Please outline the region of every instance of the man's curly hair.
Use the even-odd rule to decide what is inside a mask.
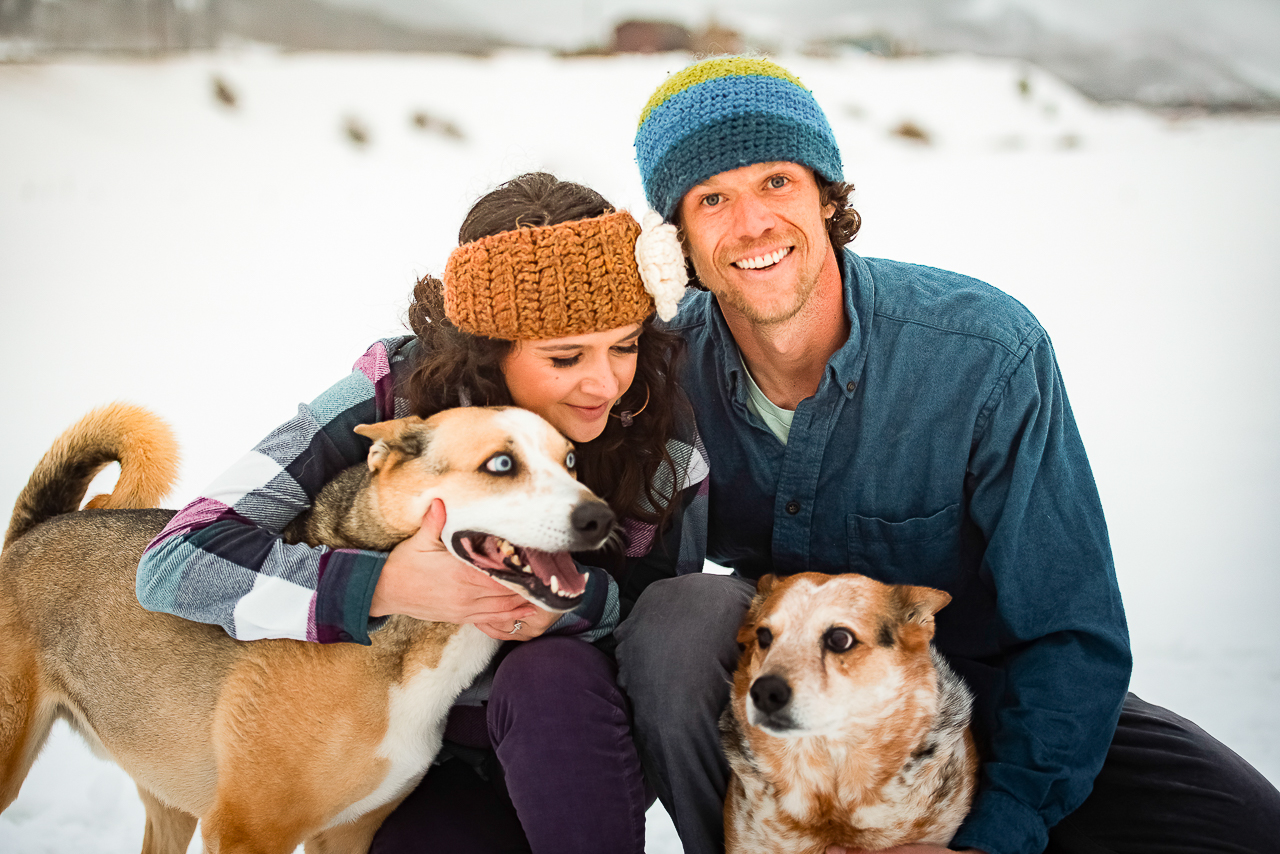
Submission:
[[[830,181],[815,173],[814,177],[819,187],[820,199],[820,206],[825,207],[829,204],[835,204],[835,211],[828,221],[828,235],[837,253],[853,240],[861,226],[861,218],[858,212],[851,206],[850,197],[854,190],[854,184]]]

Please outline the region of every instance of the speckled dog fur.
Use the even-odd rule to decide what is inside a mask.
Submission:
[[[822,854],[829,844],[873,850],[911,843],[947,844],[968,813],[976,782],[977,755],[968,725],[973,696],[932,647],[935,613],[951,600],[949,594],[929,588],[887,585],[862,576],[806,573],[780,579],[765,576],[737,637],[744,650],[735,676],[731,702],[721,720],[722,739],[732,772],[724,809],[727,854]]]

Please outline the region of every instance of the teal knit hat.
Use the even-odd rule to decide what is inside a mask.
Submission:
[[[803,164],[830,181],[843,181],[840,154],[831,129],[821,108],[800,81],[776,63],[760,58],[732,57],[700,61],[671,76],[652,96],[641,115],[635,146],[645,192],[651,206],[670,222],[684,194],[695,185],[719,173],[763,162],[788,161]]]

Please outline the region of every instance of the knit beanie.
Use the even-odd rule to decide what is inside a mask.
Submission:
[[[501,232],[459,246],[450,256],[443,278],[445,314],[456,327],[473,335],[510,340],[541,340],[608,330],[643,321],[657,309],[664,320],[672,317],[685,285],[683,260],[674,228],[650,212],[644,230],[627,211],[619,211],[592,218],[538,227],[524,227]]]
[[[637,160],[648,201],[667,221],[671,221],[685,193],[693,186],[721,172],[764,162],[785,161],[803,164],[830,181],[844,181],[839,150],[825,115],[811,94],[798,79],[776,63],[761,58],[729,57],[699,61],[675,74],[657,89],[642,112],[635,142]]]

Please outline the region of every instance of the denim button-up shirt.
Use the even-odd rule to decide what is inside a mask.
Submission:
[[[981,787],[972,812],[952,844],[1006,854],[1043,850],[1050,827],[1084,800],[1105,757],[1127,687],[1131,662],[1123,612],[1100,502],[1049,339],[1035,318],[1017,301],[986,284],[948,272],[845,253],[841,265],[849,339],[830,359],[816,394],[799,403],[786,446],[747,408],[746,378],[734,341],[715,300],[707,292],[691,294],[670,326],[690,347],[682,373],[711,462],[707,556],[746,578],[811,571],[862,573],[886,582],[925,585],[948,591],[954,600],[937,615],[935,643],[975,691],[979,739],[985,750]]]

